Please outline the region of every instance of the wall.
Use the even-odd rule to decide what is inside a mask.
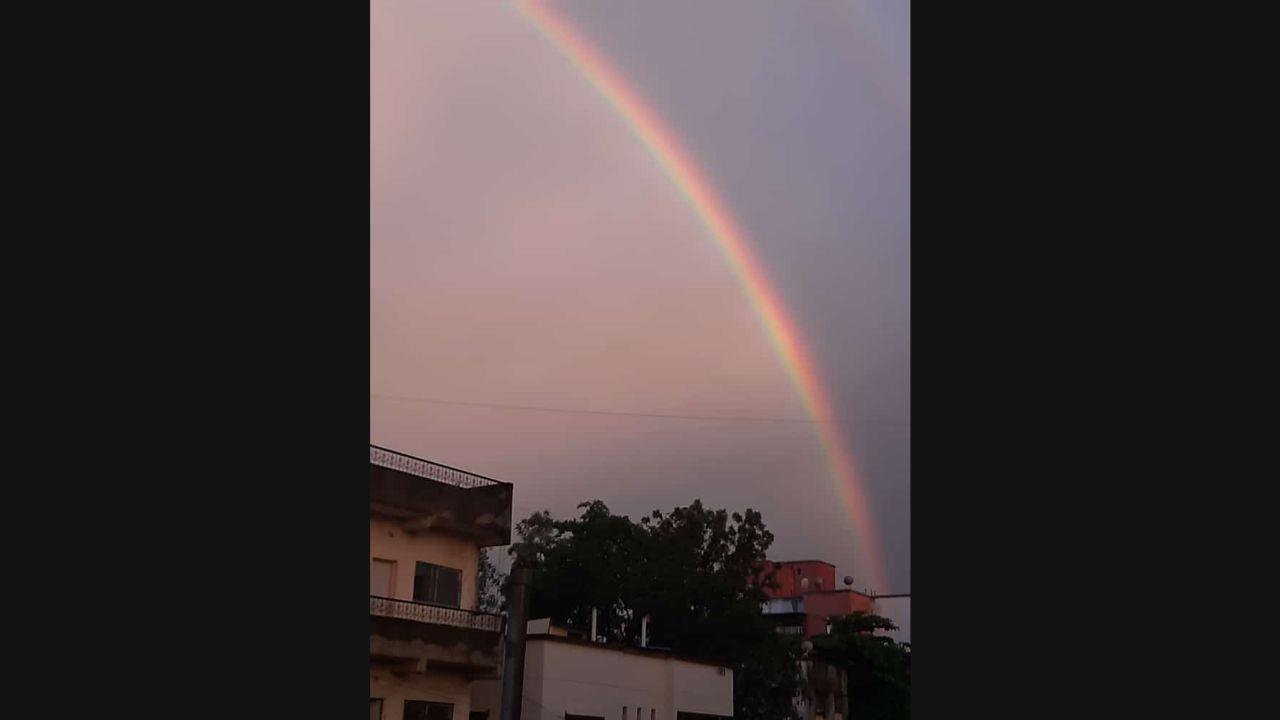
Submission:
[[[604,717],[608,720],[623,720],[623,706],[628,710],[626,720],[636,720],[639,707],[641,720],[675,720],[677,711],[696,712],[730,717],[733,713],[733,672],[727,668],[721,675],[716,667],[683,661],[661,655],[647,655],[565,641],[529,638],[526,649],[522,720],[556,720],[566,713]]]
[[[385,665],[371,664],[370,697],[383,697],[383,720],[403,720],[404,700],[422,700],[454,704],[452,720],[468,720],[471,693],[470,684],[465,676],[459,674],[432,672],[426,674],[412,673],[394,673]]]
[[[489,720],[498,720],[501,706],[501,678],[495,679],[476,679],[471,682],[471,707],[473,711],[489,711]]]
[[[770,597],[784,597],[800,595],[820,591],[829,591],[837,589],[834,566],[820,561],[789,561],[779,563],[782,567],[774,571],[774,580],[779,586],[777,590],[765,590]],[[801,588],[801,581],[804,577],[810,581],[807,588]],[[821,578],[821,585],[815,582]]]
[[[733,697],[732,670],[699,664],[668,661],[668,666],[675,671],[671,673],[672,683],[672,695],[675,700],[675,710],[715,715],[731,716],[733,712]]]
[[[370,557],[396,561],[393,598],[412,600],[415,563],[420,561],[462,570],[461,593],[461,609],[475,610],[475,588],[479,549],[473,539],[441,531],[431,530],[410,534],[403,531],[398,523],[387,518],[370,516]]]
[[[510,542],[513,487],[509,484],[500,482],[471,488],[458,487],[448,482],[439,482],[370,463],[370,509],[385,516],[401,516],[421,529],[438,529],[464,533],[474,538],[480,546],[506,545]]]
[[[805,610],[807,614],[805,622],[805,634],[809,636],[826,634],[826,618],[831,615],[846,615],[855,612],[873,612],[873,603],[869,597],[853,591],[843,590],[832,592],[809,593],[805,595]]]

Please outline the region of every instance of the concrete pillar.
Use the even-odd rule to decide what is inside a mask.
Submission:
[[[522,559],[516,559],[511,570],[511,591],[508,599],[507,640],[503,669],[500,720],[520,720],[522,698],[528,599],[528,586],[532,571]]]

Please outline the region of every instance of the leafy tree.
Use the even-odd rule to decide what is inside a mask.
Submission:
[[[476,588],[476,607],[479,611],[494,613],[498,612],[502,605],[501,592],[505,577],[500,574],[485,550],[481,549],[477,563]]]
[[[813,657],[843,668],[848,674],[848,689],[850,716],[858,718],[870,718],[878,720],[904,720],[910,716],[910,645],[875,632],[898,630],[890,619],[867,613],[855,613],[847,616],[832,619],[830,634],[813,638]]]
[[[551,617],[555,622],[584,630],[590,629],[592,608],[598,610],[597,631],[612,643],[638,644],[643,617],[649,617],[649,645],[669,648],[677,653],[727,665],[735,670],[735,716],[747,720],[779,720],[793,715],[792,700],[798,686],[795,665],[797,646],[794,640],[778,635],[761,610],[765,597],[756,574],[774,537],[765,527],[760,513],[749,509],[742,514],[704,508],[700,500],[665,514],[657,510],[637,522],[612,514],[604,503],[598,500],[580,504],[581,516],[572,520],[554,520],[547,511],[535,513],[517,525],[518,541],[511,552],[524,557],[535,567],[530,588],[530,617]]]

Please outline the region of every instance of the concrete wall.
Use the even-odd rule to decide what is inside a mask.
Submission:
[[[781,567],[773,571],[773,577],[778,586],[776,590],[765,589],[769,597],[786,597],[806,594],[810,592],[837,590],[834,565],[819,561],[788,561],[777,563]]]
[[[671,673],[672,681],[672,691],[676,710],[714,715],[729,716],[733,715],[733,698],[732,669],[669,660],[668,665],[675,671]]]
[[[474,679],[471,684],[471,711],[488,711],[490,720],[498,720],[501,706],[501,678],[495,679]]]
[[[529,638],[526,649],[522,720],[555,720],[567,713],[603,717],[607,720],[637,720],[637,709],[639,720],[675,720],[677,711],[695,712],[730,717],[733,713],[733,670],[679,660],[661,655],[624,652],[619,649],[548,639]]]
[[[809,593],[804,596],[806,616],[804,633],[808,636],[826,634],[826,617],[833,615],[846,615],[855,612],[872,612],[874,608],[871,598],[863,594],[847,590],[842,591]]]
[[[389,667],[375,663],[371,667],[370,698],[379,697],[383,699],[383,720],[403,720],[404,700],[421,700],[453,704],[453,720],[468,720],[471,693],[470,684],[464,675],[451,673],[394,673]]]
[[[371,536],[370,543],[371,559],[391,560],[396,563],[392,598],[409,600],[413,599],[413,584],[416,562],[420,561],[461,570],[461,609],[475,610],[475,588],[478,559],[480,550],[473,539],[446,532],[431,530],[411,534],[404,531],[396,521],[372,515],[370,521]]]
[[[470,488],[459,487],[447,482],[438,482],[370,463],[370,509],[379,514],[403,518],[418,529],[436,529],[451,530],[469,535],[481,546],[505,545],[510,543],[513,488],[510,484],[500,483]]]

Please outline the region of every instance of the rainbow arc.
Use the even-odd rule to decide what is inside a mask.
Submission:
[[[566,18],[544,3],[525,0],[514,0],[513,4],[576,69],[609,104],[649,152],[686,201],[725,260],[754,311],[798,395],[805,410],[814,421],[835,486],[852,519],[860,544],[859,550],[875,589],[888,587],[864,484],[855,468],[853,456],[842,436],[828,396],[799,330],[729,210],[699,166],[662,121],[657,113],[607,60]]]

